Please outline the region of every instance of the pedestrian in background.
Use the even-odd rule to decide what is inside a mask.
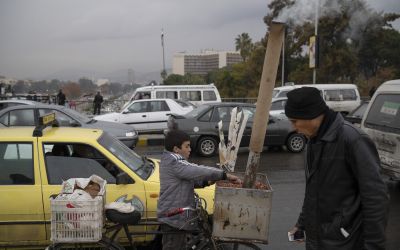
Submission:
[[[97,92],[97,93],[94,98],[93,104],[94,108],[93,113],[95,116],[96,114],[100,115],[101,105],[103,101],[103,98],[100,93],[101,92]]]
[[[58,94],[57,95],[57,104],[63,106],[64,106],[66,101],[66,97],[64,93],[63,93],[61,89],[60,89]]]
[[[289,92],[285,110],[286,115],[290,120],[297,132],[304,134],[308,139],[305,165],[306,185],[305,196],[301,212],[295,227],[288,233],[295,235],[304,230],[307,250],[317,249],[344,250],[367,249],[385,249],[385,230],[387,218],[388,201],[389,201],[386,184],[381,177],[379,156],[373,141],[362,131],[344,120],[341,114],[330,110],[322,98],[318,89],[310,87],[303,87]]]

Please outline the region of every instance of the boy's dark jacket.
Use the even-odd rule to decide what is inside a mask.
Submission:
[[[207,181],[214,181],[223,179],[224,175],[224,171],[216,168],[190,163],[184,159],[181,155],[172,153],[168,151],[164,151],[160,164],[160,197],[158,201],[158,207],[157,212],[158,220],[171,226],[177,228],[181,228],[187,230],[193,230],[196,225],[188,223],[194,216],[189,214],[189,219],[186,213],[181,214],[170,217],[166,217],[165,214],[173,209],[194,206],[194,188],[204,187]]]
[[[301,213],[297,225],[306,231],[306,249],[341,250],[366,249],[385,249],[385,229],[387,217],[388,199],[386,186],[380,175],[379,169],[380,163],[378,154],[373,142],[364,132],[344,121],[341,115],[337,114],[322,135],[318,136],[308,144],[306,162],[306,193]],[[350,234],[346,239],[343,230]]]

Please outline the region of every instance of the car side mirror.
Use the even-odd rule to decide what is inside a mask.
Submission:
[[[126,114],[131,113],[127,110],[125,110],[121,112],[123,113],[121,114]]]
[[[275,120],[271,119],[269,119],[268,124],[276,123],[275,122]]]
[[[116,177],[116,183],[117,185],[126,184],[134,184],[135,182],[127,173],[123,172],[121,173],[119,173]]]

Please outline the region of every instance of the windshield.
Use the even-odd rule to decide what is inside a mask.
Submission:
[[[392,94],[379,94],[376,98],[369,111],[365,122],[365,126],[377,129],[383,131],[392,132],[396,132],[400,131],[400,95]]]
[[[183,115],[187,118],[192,118],[197,117],[201,114],[206,110],[210,108],[210,106],[208,105],[202,105],[198,107],[191,111],[185,115]]]
[[[278,97],[277,96],[277,95],[279,92],[279,90],[273,90],[272,94],[272,98]]]
[[[120,160],[144,180],[147,180],[152,173],[152,171],[154,168],[153,164],[144,157],[140,156],[132,150],[127,147],[120,141],[114,138],[104,131],[102,135],[98,140],[101,145],[106,148],[116,157]]]
[[[180,106],[185,107],[191,107],[195,108],[196,106],[189,102],[184,101],[180,100],[175,100]]]
[[[365,102],[357,108],[352,112],[351,116],[355,117],[359,117],[362,118],[368,106],[368,102]]]

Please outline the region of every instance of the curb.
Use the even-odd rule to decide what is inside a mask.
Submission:
[[[139,139],[137,145],[138,146],[159,146],[164,145],[164,135],[139,135]]]

